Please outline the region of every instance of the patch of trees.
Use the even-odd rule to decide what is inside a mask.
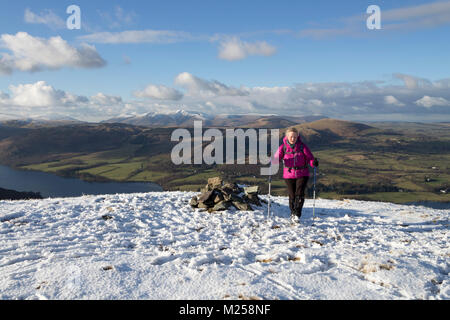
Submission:
[[[43,199],[43,198],[39,192],[21,192],[13,190],[6,189],[0,188],[0,200],[18,200],[39,199]]]
[[[316,188],[316,192],[334,192],[341,195],[348,194],[366,194],[380,192],[399,192],[400,188],[392,185],[378,184],[367,184],[369,185],[354,184],[346,182],[340,182],[338,183],[334,183],[329,185],[325,185],[320,183],[317,184]],[[309,188],[308,192],[312,197],[312,188]],[[402,189],[402,191],[406,192],[408,190]]]

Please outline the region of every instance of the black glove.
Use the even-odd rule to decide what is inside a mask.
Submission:
[[[319,162],[317,158],[315,159],[314,159],[313,163],[314,167],[318,167],[319,166]]]

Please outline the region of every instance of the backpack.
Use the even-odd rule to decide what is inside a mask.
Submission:
[[[288,170],[290,173],[292,169],[296,170],[303,169],[307,168],[307,167],[306,163],[304,166],[296,166],[292,167],[286,166],[284,156],[283,157],[283,163],[284,167],[288,168]],[[287,152],[287,147],[285,143],[283,143],[283,154],[294,154],[295,157],[295,150],[294,150],[291,152]],[[304,152],[304,146],[302,142],[300,145],[300,151],[303,155],[306,160],[306,156]],[[295,146],[294,147],[295,149]]]

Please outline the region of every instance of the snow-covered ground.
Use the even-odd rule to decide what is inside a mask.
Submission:
[[[340,201],[316,199],[316,219],[312,225],[312,200],[306,201],[301,224],[293,226],[288,221],[287,197],[275,197],[272,207],[275,215],[272,222],[266,220],[266,206],[251,212],[231,210],[215,213],[194,211],[188,203],[194,192],[157,192],[151,193],[104,195],[24,201],[0,201],[0,299],[450,299],[449,259],[449,211],[385,203],[348,200]]]

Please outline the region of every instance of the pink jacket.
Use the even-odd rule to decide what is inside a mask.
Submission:
[[[304,176],[309,176],[309,171],[306,164],[308,164],[312,167],[314,167],[314,157],[312,153],[306,144],[302,142],[299,135],[294,146],[294,151],[290,146],[287,140],[287,136],[283,138],[283,142],[278,149],[274,157],[275,159],[280,161],[282,166],[284,164],[283,173],[283,179],[293,179],[298,178]],[[305,166],[307,167],[300,169],[296,169],[292,168],[289,172],[289,167],[302,167]],[[303,152],[300,150],[303,144]],[[284,151],[284,146],[285,146],[286,153]]]

